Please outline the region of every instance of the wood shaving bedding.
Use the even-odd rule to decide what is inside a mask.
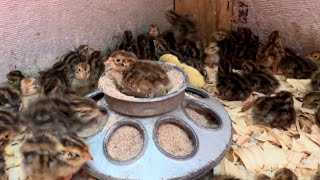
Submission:
[[[280,88],[276,91],[285,90],[292,92],[295,98],[294,101],[297,112],[297,119],[296,123],[286,130],[278,129],[272,129],[268,127],[259,125],[252,125],[250,105],[252,98],[262,96],[258,93],[253,93],[246,103],[239,101],[225,101],[218,99],[226,108],[232,121],[234,134],[232,139],[233,141],[231,148],[228,154],[214,170],[215,174],[229,174],[244,179],[253,179],[258,173],[263,173],[271,177],[277,169],[284,167],[291,169],[296,173],[300,180],[310,180],[317,171],[320,164],[320,127],[315,124],[314,115],[315,111],[301,107],[301,99],[306,93],[310,91],[310,80],[287,79],[282,76],[275,76],[280,82]],[[26,179],[20,163],[20,166],[8,170],[11,179]],[[17,158],[22,158],[18,150],[20,144],[11,147],[15,156],[7,157],[9,164],[15,166],[14,161],[21,163]],[[208,84],[203,88],[213,96],[217,98],[217,92],[215,88],[215,84]],[[117,117],[110,117],[106,125],[110,127],[117,121]],[[216,80],[213,76],[212,80]],[[20,137],[20,141],[24,139]]]
[[[251,114],[251,108],[255,99],[264,95],[254,92],[245,102],[237,101],[225,101],[218,99],[224,106],[228,112],[232,121],[233,129],[233,142],[230,150],[228,154],[237,161],[231,162],[229,157],[225,157],[215,169],[214,174],[229,174],[244,179],[253,179],[258,174],[263,173],[271,177],[279,168],[286,167],[294,171],[300,179],[305,180],[312,179],[320,166],[320,127],[315,124],[315,110],[311,109],[302,108],[302,98],[306,93],[311,92],[310,79],[287,79],[283,76],[277,75],[276,77],[280,82],[280,86],[277,91],[285,90],[293,93],[295,107],[297,114],[297,122],[286,129],[282,129],[272,128],[261,125],[253,125]],[[217,98],[216,93],[208,92],[213,96]]]

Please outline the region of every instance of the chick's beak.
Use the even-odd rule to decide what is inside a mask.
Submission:
[[[104,63],[110,65],[112,62],[112,60],[110,58]]]
[[[93,158],[89,151],[88,151],[86,155],[85,156],[86,160],[93,160]]]

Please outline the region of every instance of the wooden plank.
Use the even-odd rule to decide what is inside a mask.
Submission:
[[[223,29],[228,30],[232,28],[232,24],[233,8],[234,1],[232,0],[217,0],[217,28],[219,29]]]
[[[233,12],[233,0],[175,0],[175,11],[178,13],[187,14],[191,14],[193,20],[197,23],[200,35],[203,37],[207,37],[215,31],[219,29],[224,29],[228,30],[231,29],[231,25]]]
[[[197,0],[176,0],[175,3],[176,3],[175,6],[175,11],[179,13],[188,14],[193,14],[195,8],[194,8],[197,4]]]
[[[217,30],[217,13],[218,15],[217,10],[217,0],[210,0],[209,3],[210,11],[206,12],[209,14],[211,14],[211,18],[210,21],[212,24],[212,30],[210,32],[212,33]]]
[[[207,31],[209,30],[210,26],[208,26],[208,18],[209,20],[211,15],[208,16],[207,14],[208,10],[208,7],[207,7],[209,0],[200,0],[202,1],[198,1],[198,8],[197,6],[198,11],[198,15],[197,22],[200,36],[202,37],[206,37],[207,35]]]

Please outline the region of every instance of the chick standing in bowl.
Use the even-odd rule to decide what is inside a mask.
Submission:
[[[117,50],[112,53],[109,58],[106,62],[111,67],[114,79],[114,83],[117,89],[122,93],[129,96],[133,96],[137,98],[152,98],[166,95],[168,91],[173,87],[167,73],[160,65],[144,61],[138,60],[135,54],[122,50]]]

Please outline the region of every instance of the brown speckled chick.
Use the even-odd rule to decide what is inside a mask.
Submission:
[[[4,152],[2,151],[0,151],[0,180],[8,180],[8,176],[6,172],[6,167],[5,163]]]
[[[291,170],[287,168],[282,168],[280,169],[276,172],[272,178],[272,180],[298,180],[298,178],[295,173]]]
[[[303,98],[302,105],[302,107],[312,109],[318,109],[316,108],[320,107],[320,91],[312,91],[314,92],[310,92],[306,94]]]
[[[319,68],[320,64],[320,50],[315,50],[317,51],[313,51],[306,57],[313,61],[318,65]]]
[[[244,62],[242,66],[243,68],[243,72],[244,76],[249,82],[253,90],[258,92],[266,94],[270,94],[274,92],[280,85],[279,81],[278,81],[272,73],[267,70],[257,68],[257,64],[250,60],[248,60]]]
[[[8,84],[14,88],[20,90],[20,84],[21,80],[25,77],[21,71],[17,70],[13,70],[6,74],[6,77],[9,82]]]
[[[220,60],[218,69],[217,78],[217,82],[216,87],[218,91],[220,98],[224,100],[233,101],[242,101],[248,98],[251,94],[253,90],[252,89],[250,85],[249,81],[242,76],[236,73],[232,72],[232,68],[231,64],[228,60],[224,59],[225,60]]]
[[[21,89],[22,109],[23,109],[27,108],[30,104],[37,100],[41,97],[41,95],[40,91],[41,91],[39,83],[36,78],[30,77],[25,77],[21,82]]]
[[[13,113],[9,111],[2,109],[0,109],[0,151],[4,150],[5,147],[12,141],[14,136],[21,132],[23,129],[23,122],[19,120],[19,118]]]
[[[131,31],[127,30],[123,32],[123,38],[121,42],[118,46],[117,49],[120,50],[124,50],[134,53],[136,56],[138,53],[138,48],[137,43],[133,37],[133,35]]]
[[[262,124],[269,125],[272,127],[286,127],[295,122],[296,116],[295,110],[294,107],[293,95],[289,92],[285,91],[280,91],[274,96],[267,96],[258,98],[254,103],[252,113],[253,111],[253,120],[258,124]]]
[[[291,49],[287,48],[285,50],[285,56],[281,61],[279,64],[279,67],[284,75],[288,78],[303,79],[308,79],[318,70],[317,63],[310,59],[306,59],[299,56]]]
[[[69,96],[62,97],[43,97],[39,99],[23,110],[21,114],[21,118],[28,122],[31,132],[42,130],[43,131],[50,131],[58,133],[63,133],[72,132],[74,133],[83,128],[89,123],[93,122],[99,116],[105,113],[100,107],[98,107],[94,101],[83,97]]]
[[[55,180],[61,178],[69,180],[73,174],[79,170],[86,161],[92,160],[92,156],[90,155],[88,146],[84,143],[82,139],[70,134],[56,134],[51,132],[43,131],[35,132],[27,137],[20,150],[23,156],[23,165],[25,172],[31,179],[42,180]]]
[[[138,35],[137,39],[138,43],[138,55],[139,59],[156,59],[155,54],[155,47],[153,41],[154,40],[160,35],[160,31],[159,27],[155,24],[152,24],[149,26],[148,33],[146,33]]]
[[[0,107],[3,107],[11,110],[17,112],[19,109],[21,105],[21,95],[19,90],[14,88],[10,86],[6,86],[8,87],[0,87]]]
[[[282,59],[285,55],[285,52],[281,41],[280,32],[276,30],[271,33],[269,37],[269,41],[267,44],[260,47],[259,48],[256,59],[257,59],[257,63],[262,66],[269,68],[275,73],[278,73],[278,65]]]
[[[121,82],[115,81],[115,84],[120,92],[127,95],[132,96],[139,98],[152,98],[165,95],[172,86],[169,78],[165,70],[159,65],[154,64],[147,62],[138,60],[136,56],[132,53],[125,51],[114,51],[110,56],[106,63],[110,65],[114,73],[122,73],[122,78]]]
[[[315,115],[316,119],[316,123],[320,126],[320,107],[319,107],[316,112]]]
[[[219,52],[219,48],[217,43],[215,42],[208,42],[205,47],[204,50],[204,56],[205,54],[204,60],[204,64],[212,68],[216,65],[218,65],[220,59]]]
[[[264,174],[261,174],[256,177],[255,180],[298,180],[298,179],[295,173],[289,169],[287,168],[282,168],[278,170],[277,170],[271,179],[269,176],[268,176]]]
[[[320,65],[320,51],[318,50],[319,51],[314,51],[309,54],[308,57],[311,60],[316,63],[318,67],[318,71],[314,72],[311,77],[311,83],[313,90],[320,90],[320,73],[319,69]]]
[[[67,86],[67,92],[70,94],[76,94],[82,96],[90,92],[91,87],[91,83],[92,83],[89,78],[90,78],[91,74],[90,69],[90,65],[86,63],[82,62],[75,65],[74,66],[68,73],[67,76],[68,81]]]

